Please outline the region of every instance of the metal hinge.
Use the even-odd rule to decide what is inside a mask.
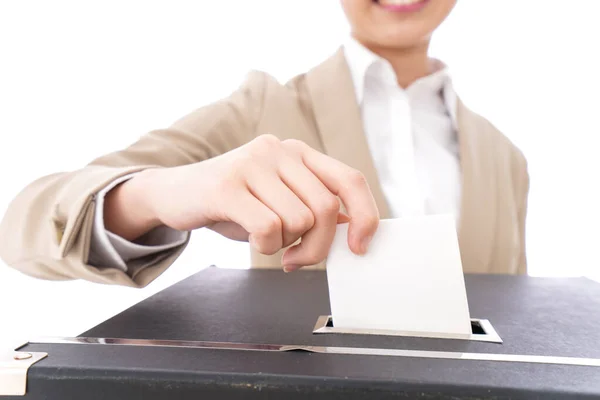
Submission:
[[[7,352],[0,352],[0,396],[25,396],[27,389],[27,374],[30,367],[47,356],[47,353],[39,352],[13,351]]]

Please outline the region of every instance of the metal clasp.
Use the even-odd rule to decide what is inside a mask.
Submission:
[[[27,374],[30,367],[39,361],[48,356],[48,353],[38,352],[16,351],[0,352],[0,396],[25,396],[27,389]]]

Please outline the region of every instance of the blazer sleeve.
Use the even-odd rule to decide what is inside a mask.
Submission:
[[[100,157],[78,170],[51,174],[30,183],[11,202],[0,224],[0,257],[5,263],[29,276],[49,280],[66,280],[81,279],[99,283],[138,287],[146,286],[168,268],[184,249],[187,242],[178,248],[167,251],[152,264],[125,272],[118,269],[93,266],[88,263],[96,194],[109,184],[120,177],[149,168],[163,168],[199,162],[224,153],[251,141],[256,135],[256,128],[261,115],[267,90],[268,76],[261,72],[251,72],[243,84],[229,96],[193,111],[167,128],[147,133],[129,147]]]

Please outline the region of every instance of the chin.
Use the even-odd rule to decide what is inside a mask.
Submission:
[[[369,41],[375,45],[383,47],[404,48],[409,48],[421,45],[427,43],[431,36],[431,32],[419,30],[412,30],[395,27],[390,27],[390,29],[382,32],[379,28],[377,34],[371,35]]]

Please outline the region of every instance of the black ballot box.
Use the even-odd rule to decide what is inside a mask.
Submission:
[[[26,384],[26,395],[6,397],[12,399],[120,399],[143,400],[166,399],[576,399],[600,398],[600,284],[584,278],[542,278],[519,276],[469,275],[465,277],[471,315],[474,319],[472,337],[455,339],[406,336],[402,334],[342,333],[335,331],[335,321],[327,317],[330,313],[326,273],[321,271],[301,271],[289,274],[273,270],[233,270],[211,267],[170,287],[74,338],[44,338],[31,341],[18,350],[10,378],[14,388]],[[32,364],[24,376],[26,363]]]

